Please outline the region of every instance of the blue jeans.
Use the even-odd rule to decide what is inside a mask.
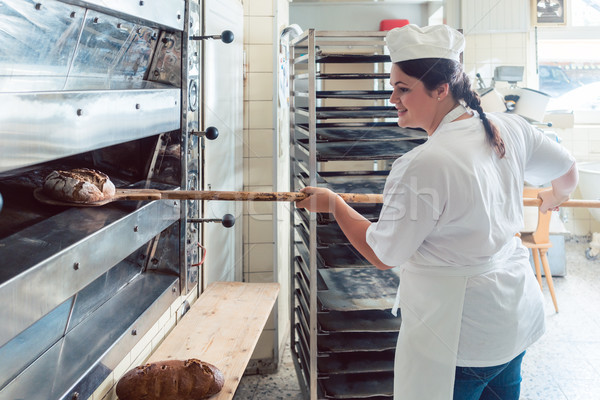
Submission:
[[[454,400],[518,400],[520,394],[521,372],[521,364],[525,351],[511,361],[503,365],[488,367],[457,367],[456,371],[454,391]]]

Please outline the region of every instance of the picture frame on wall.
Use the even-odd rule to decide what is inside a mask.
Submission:
[[[568,0],[531,0],[532,6],[532,21],[534,25],[541,26],[558,26],[566,24],[566,13]]]

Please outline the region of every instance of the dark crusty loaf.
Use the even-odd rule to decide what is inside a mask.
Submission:
[[[211,364],[194,359],[186,360],[172,360],[150,363],[130,370],[120,379],[116,387],[116,394],[120,400],[196,400],[205,399],[219,392],[223,388],[224,380],[222,372]]]
[[[47,176],[44,182],[43,190],[45,194],[57,200],[76,202],[91,203],[111,198],[115,193],[115,187],[106,174],[95,170],[84,168],[80,168],[66,171],[54,171]]]

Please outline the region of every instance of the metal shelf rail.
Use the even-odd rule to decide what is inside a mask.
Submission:
[[[360,399],[388,400],[392,398],[394,349],[401,318],[394,318],[390,312],[398,282],[395,270],[379,271],[354,250],[329,214],[310,213],[297,209],[292,211],[292,234],[291,327],[292,354],[301,388],[308,399]],[[294,191],[306,186],[325,186],[337,192],[381,192],[392,161],[424,142],[426,135],[420,130],[397,127],[395,110],[387,101],[391,92],[387,81],[391,64],[384,47],[385,32],[334,32],[309,29],[291,42],[290,73],[291,104],[290,131],[292,147],[291,179]],[[377,219],[381,205],[357,204],[358,211],[371,220]]]

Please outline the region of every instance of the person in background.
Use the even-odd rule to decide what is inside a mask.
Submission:
[[[509,400],[519,399],[522,361],[526,349],[542,336],[545,328],[543,297],[529,262],[529,254],[516,235],[523,224],[523,189],[525,181],[538,185],[551,181],[552,187],[539,193],[541,211],[555,210],[576,187],[578,179],[574,158],[562,147],[549,139],[519,116],[505,113],[485,113],[467,75],[463,71],[459,58],[465,43],[461,33],[445,25],[421,27],[412,24],[390,31],[385,39],[393,62],[389,81],[393,89],[390,100],[398,111],[398,126],[420,128],[427,132],[428,140],[395,161],[387,178],[383,194],[384,201],[378,221],[373,224],[359,214],[328,188],[305,187],[302,191],[311,196],[295,204],[312,212],[331,212],[350,242],[370,262],[379,269],[400,268],[400,282],[393,312],[401,308],[402,320],[395,356],[394,400],[498,399]]]

